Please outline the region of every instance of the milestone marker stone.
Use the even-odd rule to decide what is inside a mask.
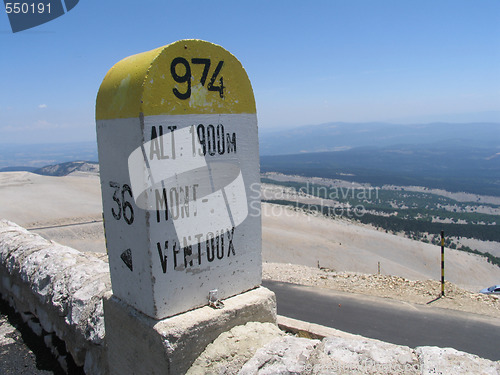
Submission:
[[[259,158],[256,108],[251,84],[240,62],[222,47],[199,40],[182,40],[172,44],[126,58],[113,66],[104,79],[98,93],[96,105],[96,119],[104,220],[113,294],[150,317],[161,319],[207,304],[210,292],[223,299],[256,287],[261,284],[261,239]]]

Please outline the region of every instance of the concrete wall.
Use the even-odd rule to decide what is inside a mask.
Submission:
[[[107,256],[102,254],[86,253],[49,241],[9,221],[0,220],[0,293],[25,319],[32,329],[48,341],[56,337],[64,342],[76,365],[82,367],[86,374],[177,374],[184,373],[209,344],[222,333],[251,321],[276,323],[276,302],[274,294],[262,286],[224,300],[224,308],[215,310],[206,306],[162,320],[156,320],[145,315],[112,295]]]
[[[96,254],[82,252],[44,239],[9,221],[0,220],[0,293],[15,309],[26,317],[34,315],[45,333],[52,333],[65,342],[67,351],[71,354],[76,364],[83,367],[86,374],[102,374],[107,372],[106,367],[107,362],[104,342],[105,330],[102,296],[111,289],[108,264]]]

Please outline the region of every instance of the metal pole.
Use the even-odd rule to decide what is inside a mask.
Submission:
[[[444,246],[445,242],[444,237],[444,231],[441,231],[441,296],[445,296],[445,289],[444,270]]]

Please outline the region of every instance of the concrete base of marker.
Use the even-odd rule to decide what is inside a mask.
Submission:
[[[274,293],[263,287],[257,288],[224,300],[224,309],[214,309],[207,306],[161,320],[156,320],[147,316],[110,294],[104,297],[104,305],[106,336],[110,374],[184,374],[204,349],[222,333],[251,321],[276,323],[276,301]]]

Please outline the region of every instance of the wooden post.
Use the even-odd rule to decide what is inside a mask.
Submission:
[[[444,252],[445,242],[444,235],[444,231],[441,231],[441,296],[445,296],[445,288],[444,269]]]

